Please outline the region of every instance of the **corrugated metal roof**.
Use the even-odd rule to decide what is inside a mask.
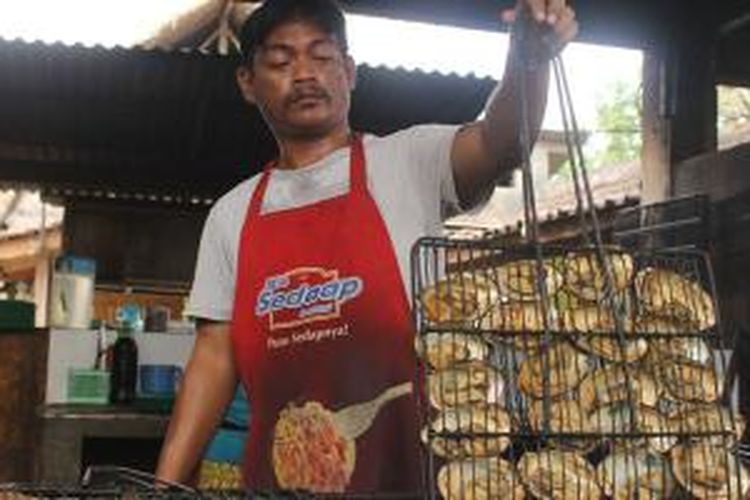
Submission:
[[[173,52],[75,47],[0,41],[0,166],[3,180],[69,185],[91,185],[195,192],[201,195],[216,195],[257,170],[275,154],[275,143],[257,111],[244,104],[236,88],[234,75],[237,59],[194,52]],[[495,81],[361,66],[352,102],[351,123],[359,130],[382,134],[420,123],[462,123],[477,117]]]

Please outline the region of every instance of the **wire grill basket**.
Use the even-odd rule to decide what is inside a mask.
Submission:
[[[630,251],[604,244],[583,153],[575,113],[562,57],[553,55],[550,65],[559,99],[583,245],[576,248],[541,244],[531,157],[532,135],[526,77],[540,63],[535,48],[549,38],[522,7],[513,27],[515,82],[521,103],[519,137],[526,246],[508,247],[493,241],[466,242],[435,239],[421,239],[412,250],[412,275],[417,349],[424,380],[420,408],[426,452],[425,469],[429,496],[451,499],[669,499],[674,498],[731,499],[744,497],[750,482],[735,453],[743,426],[734,416],[723,387],[725,370],[713,276],[706,254],[690,251]]]
[[[21,500],[34,499],[77,500],[81,499],[100,500],[129,499],[236,499],[243,498],[274,499],[301,498],[286,494],[267,494],[250,495],[242,491],[222,491],[200,490],[176,483],[160,480],[151,474],[135,469],[117,466],[92,466],[87,468],[79,484],[66,484],[0,483],[0,500]]]
[[[705,254],[687,251],[630,253],[618,247],[605,247],[603,255],[590,248],[545,247],[540,257],[535,247],[506,248],[492,242],[462,242],[426,238],[415,245],[412,262],[416,320],[419,333],[415,345],[425,372],[421,411],[430,497],[470,499],[499,498],[591,499],[608,498],[740,498],[750,484],[733,451],[744,428],[724,404],[723,375],[725,371],[711,266]]]

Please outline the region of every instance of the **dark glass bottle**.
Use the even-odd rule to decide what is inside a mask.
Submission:
[[[110,402],[114,404],[127,404],[132,403],[135,398],[136,389],[138,358],[138,349],[129,327],[124,327],[118,331],[118,337],[112,348],[112,359],[110,379]]]

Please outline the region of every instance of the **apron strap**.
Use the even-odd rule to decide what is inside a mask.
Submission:
[[[365,158],[362,135],[358,133],[353,133],[350,152],[350,192],[358,194],[367,193],[367,185],[365,163]],[[272,171],[278,163],[275,160],[267,164],[264,168],[260,179],[254,190],[248,210],[248,216],[257,217],[261,213],[262,204],[268,185]]]
[[[363,194],[368,192],[366,174],[366,163],[364,151],[362,135],[359,133],[353,133],[350,154],[350,193]]]
[[[247,217],[257,218],[260,214],[262,205],[270,178],[272,169],[276,162],[271,162],[265,167],[260,179],[253,192],[248,211]]]

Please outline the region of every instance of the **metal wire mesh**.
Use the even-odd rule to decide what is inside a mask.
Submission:
[[[598,253],[588,248],[544,247],[540,267],[535,247],[506,248],[491,241],[465,242],[424,238],[414,248],[412,262],[418,354],[425,374],[421,410],[428,490],[431,498],[470,499],[499,498],[587,499],[592,498],[740,498],[750,482],[733,452],[743,428],[731,409],[721,405],[725,368],[711,267],[704,253],[687,251],[630,253],[618,247],[604,247],[610,280]],[[547,300],[539,293],[543,281]]]
[[[87,468],[79,484],[66,484],[0,483],[0,500],[51,499],[61,500],[94,499],[98,500],[113,499],[221,499],[253,498],[301,498],[291,494],[267,494],[250,495],[243,491],[200,490],[180,484],[157,479],[154,475],[132,468],[116,466],[92,466]]]

